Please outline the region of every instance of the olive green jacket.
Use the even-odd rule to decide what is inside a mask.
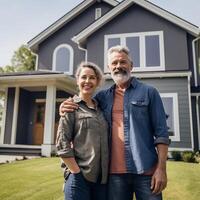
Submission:
[[[77,96],[73,97],[75,103],[79,104],[79,109],[71,113],[66,113],[65,116],[61,117],[59,123],[57,134],[56,146],[58,151],[57,152],[58,155],[63,158],[74,157],[85,179],[92,182],[96,182],[100,174],[101,176],[101,183],[106,183],[107,179],[108,169],[108,161],[109,157],[108,152],[108,126],[101,111],[98,107],[95,109],[89,108],[84,101],[83,101]]]

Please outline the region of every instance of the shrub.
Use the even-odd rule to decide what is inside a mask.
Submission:
[[[200,163],[200,151],[197,151],[195,154],[195,158],[197,163]]]
[[[179,151],[172,151],[171,153],[172,159],[174,159],[176,161],[181,161],[182,159],[181,152]]]
[[[193,163],[197,163],[196,156],[195,158],[195,153],[194,152],[186,151],[182,153],[182,157],[183,161]]]

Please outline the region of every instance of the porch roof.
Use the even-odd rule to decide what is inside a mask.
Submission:
[[[75,78],[66,74],[62,72],[41,71],[28,71],[26,72],[20,72],[6,73],[0,74],[0,87],[2,88],[15,87],[46,87],[50,85],[54,85],[57,88],[71,93],[75,93],[76,91],[76,83]]]
[[[54,74],[63,74],[63,72],[59,72],[45,71],[27,71],[23,72],[14,72],[4,73],[0,73],[0,77],[14,76],[18,76],[31,75],[39,75]]]

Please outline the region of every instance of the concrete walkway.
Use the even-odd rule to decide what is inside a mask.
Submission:
[[[9,155],[0,155],[0,164],[5,163],[12,162],[18,160],[22,160],[25,158],[23,156],[19,156]],[[38,158],[40,157],[38,156],[26,156],[27,159]]]

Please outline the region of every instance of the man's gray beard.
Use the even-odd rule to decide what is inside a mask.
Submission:
[[[125,74],[127,75],[121,74],[117,74],[115,75],[111,73],[111,76],[114,81],[117,85],[120,85],[125,83],[128,82],[131,76],[130,73]]]

